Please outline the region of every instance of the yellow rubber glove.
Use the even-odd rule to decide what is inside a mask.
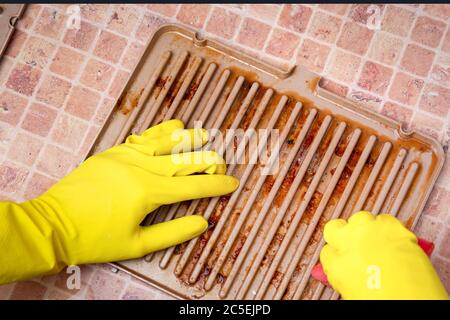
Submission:
[[[320,255],[320,259],[329,282],[336,291],[345,299],[447,299],[448,297],[445,289],[425,252],[418,245],[416,236],[411,232],[396,218],[387,214],[375,216],[368,212],[362,211],[350,216],[348,223],[342,219],[331,220],[324,227],[324,237],[327,244],[323,248]]]
[[[133,135],[124,143],[89,158],[71,173],[56,184],[39,198],[19,204],[8,202],[0,202],[0,283],[6,283],[39,275],[57,272],[67,265],[74,265],[115,261],[140,257],[148,253],[181,243],[199,235],[207,229],[207,220],[197,215],[189,216],[146,227],[140,225],[146,215],[162,205],[193,199],[223,195],[233,192],[239,184],[237,179],[224,175],[226,168],[223,158],[211,151],[180,153],[181,158],[169,153],[173,150],[191,150],[202,146],[209,138],[204,129],[186,129],[180,120],[170,120],[147,130],[141,136]]]

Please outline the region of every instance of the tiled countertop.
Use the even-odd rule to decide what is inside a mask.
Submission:
[[[363,103],[368,107],[402,122],[407,126],[434,136],[445,146],[447,161],[416,230],[417,234],[435,242],[436,247],[432,260],[450,293],[450,165],[448,148],[450,136],[450,5],[308,5],[96,5],[80,5],[82,19],[80,31],[70,30],[65,26],[71,10],[67,5],[29,5],[0,66],[0,199],[23,200],[37,196],[80,163],[79,154],[89,146],[108,113],[151,34],[158,26],[166,22],[177,22],[201,30],[206,36],[217,38],[250,54],[278,65],[301,64],[326,77],[331,90]],[[80,290],[67,290],[65,273],[0,287],[0,299],[32,298],[39,299],[63,299],[76,298],[99,299],[169,298],[165,294],[105,265],[82,267],[82,284]]]

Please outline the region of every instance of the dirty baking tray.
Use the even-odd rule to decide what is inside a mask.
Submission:
[[[198,119],[208,128],[219,128],[223,132],[231,128],[277,129],[280,146],[278,167],[272,175],[262,174],[269,163],[243,164],[229,164],[228,173],[240,178],[240,188],[231,195],[176,204],[162,207],[147,217],[147,224],[191,214],[204,215],[212,227],[201,236],[187,243],[135,260],[119,262],[117,266],[177,297],[192,299],[329,299],[339,296],[310,277],[312,268],[317,263],[322,243],[323,224],[331,218],[344,217],[363,209],[378,213],[387,212],[397,216],[410,228],[414,227],[443,163],[443,148],[433,139],[416,132],[406,131],[397,123],[343,99],[323,89],[326,81],[300,67],[283,70],[263,63],[212,40],[200,38],[195,32],[175,25],[167,25],[157,30],[90,152],[94,154],[123,141],[131,133],[139,132],[166,119],[180,118],[191,128]],[[256,154],[270,153],[272,142],[255,149]],[[224,144],[235,149],[235,139]],[[246,146],[243,139],[238,146]]]
[[[14,31],[16,23],[24,11],[26,5],[22,4],[0,4],[0,60],[3,55],[5,51]]]

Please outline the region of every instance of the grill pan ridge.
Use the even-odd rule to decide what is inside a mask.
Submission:
[[[223,133],[230,129],[278,129],[279,153],[278,166],[270,176],[261,173],[270,168],[272,151],[269,139],[250,152],[248,142],[225,138],[224,145],[213,139],[210,149],[234,148],[238,157],[248,158],[250,154],[269,157],[255,163],[229,164],[226,172],[240,179],[239,189],[227,196],[189,201],[161,207],[145,219],[145,224],[156,223],[185,215],[200,214],[209,220],[210,228],[201,236],[181,245],[148,255],[144,258],[114,263],[117,267],[179,298],[192,299],[338,299],[337,293],[311,278],[312,267],[318,262],[320,250],[324,244],[322,237],[323,226],[330,218],[347,217],[358,210],[368,210],[376,214],[387,212],[398,217],[410,228],[414,228],[444,161],[442,146],[434,139],[417,132],[404,130],[398,123],[355,104],[326,90],[327,81],[300,67],[286,69],[276,68],[212,40],[202,38],[192,30],[175,25],[166,25],[155,31],[142,58],[129,78],[127,84],[87,156],[97,153],[123,141],[130,133],[142,133],[146,128],[173,117],[183,120],[187,127],[193,127],[200,120],[206,129],[217,128]]]

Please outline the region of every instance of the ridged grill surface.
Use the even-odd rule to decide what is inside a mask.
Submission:
[[[150,126],[171,118],[182,118],[188,128],[194,126],[194,121],[202,121],[204,128],[219,128],[224,133],[229,129],[278,129],[280,156],[275,175],[260,174],[271,163],[229,164],[226,172],[240,179],[239,189],[230,195],[163,206],[147,217],[145,224],[156,223],[185,215],[203,215],[212,226],[203,235],[179,246],[149,255],[142,259],[118,263],[121,268],[177,296],[186,298],[235,299],[337,299],[337,295],[310,277],[312,268],[316,264],[323,244],[322,233],[324,223],[332,218],[344,217],[363,209],[376,213],[386,212],[398,216],[409,228],[414,226],[442,164],[442,151],[435,141],[416,133],[404,132],[394,122],[363,111],[332,95],[324,93],[315,75],[305,70],[296,69],[290,73],[268,66],[213,42],[197,39],[191,31],[168,25],[157,32],[91,151],[95,153],[123,141],[129,133],[140,133]],[[235,149],[237,157],[248,157],[248,142],[225,139],[223,147]],[[261,143],[251,153],[261,155],[268,152],[269,144]],[[218,140],[211,143],[211,149],[220,148]]]

